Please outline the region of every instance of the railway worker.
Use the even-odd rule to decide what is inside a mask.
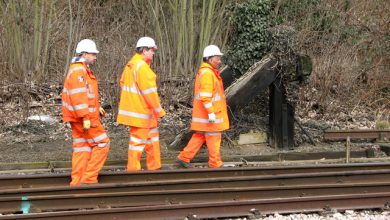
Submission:
[[[191,168],[193,164],[190,164],[191,159],[194,157],[202,145],[206,142],[207,148],[208,148],[209,158],[208,164],[210,168],[218,168],[222,166],[222,162],[220,154],[221,132],[229,128],[229,121],[227,113],[227,108],[222,79],[218,70],[218,68],[221,63],[221,56],[223,55],[218,47],[214,45],[208,45],[203,52],[203,61],[196,76],[194,90],[194,95],[192,115],[191,130],[195,131],[191,139],[185,148],[181,151],[176,160],[176,163],[183,168]]]
[[[160,103],[156,82],[156,75],[153,71],[150,66],[157,48],[155,41],[149,37],[142,37],[137,41],[136,48],[136,53],[126,65],[123,72],[120,80],[121,92],[117,122],[121,124],[129,126],[130,129],[128,151],[128,158],[127,171],[137,171],[141,170],[141,165],[140,161],[144,149],[146,153],[147,170],[161,169],[160,149],[158,125],[158,118],[162,117],[166,114]]]
[[[72,132],[73,146],[72,161],[71,186],[76,186],[82,184],[91,184],[98,183],[97,177],[106,160],[110,146],[109,139],[103,126],[100,121],[100,116],[104,116],[105,112],[99,103],[98,83],[95,76],[89,68],[96,60],[98,52],[95,42],[89,39],[84,39],[77,44],[76,51],[76,57],[73,58],[67,75],[65,79],[62,95],[62,117],[64,122],[70,122]]]

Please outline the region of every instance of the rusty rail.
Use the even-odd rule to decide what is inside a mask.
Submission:
[[[317,173],[342,171],[365,170],[377,170],[381,169],[386,170],[390,170],[390,163],[357,163],[355,164],[333,164],[319,165],[297,166],[261,167],[239,167],[235,168],[213,169],[164,170],[154,171],[130,172],[103,172],[99,177],[99,182],[105,184],[147,182],[161,180],[170,180],[202,178],[208,178],[246,176],[269,175],[300,173]],[[69,173],[63,173],[61,174],[15,175],[8,175],[0,176],[0,191],[16,189],[15,190],[61,186],[68,186],[70,180]]]
[[[390,179],[390,170],[365,170],[361,171],[334,172],[312,173],[303,173],[291,174],[269,175],[247,176],[229,177],[181,179],[149,181],[130,183],[100,184],[88,186],[72,187],[64,186],[24,189],[18,189],[4,190],[0,191],[0,198],[9,197],[36,196],[45,195],[82,194],[94,193],[113,192],[140,191],[150,191],[188,189],[196,189],[219,188],[257,186],[267,187],[272,186],[294,186],[304,184],[312,184],[313,182],[325,184],[338,184],[352,182],[363,183],[367,183],[368,181],[385,182]]]
[[[300,197],[335,195],[343,195],[361,193],[377,193],[390,192],[390,181],[386,182],[364,183],[326,184],[320,184],[289,186],[249,187],[218,188],[202,189],[187,189],[164,191],[145,191],[93,193],[83,194],[56,195],[21,197],[14,197],[0,198],[0,213],[27,213],[57,211],[86,209],[124,207],[183,204],[200,203],[214,203],[232,201],[244,201],[260,199]]]
[[[220,174],[215,177],[205,174],[199,178],[167,179],[161,176],[152,180],[115,183],[108,183],[70,188],[66,186],[43,187],[39,188],[6,189],[0,191],[0,214],[0,219],[113,219],[128,219],[130,215],[132,219],[181,219],[195,215],[201,218],[234,217],[264,214],[275,212],[281,213],[296,212],[318,211],[328,208],[343,209],[384,208],[390,200],[390,169],[383,164],[377,164],[378,170],[371,163],[366,166],[357,166],[352,170],[353,165],[332,166],[327,172],[325,166],[313,166],[305,172],[299,166],[298,173],[288,173],[280,167],[268,169],[269,173],[276,172],[277,174],[250,173],[249,177],[244,175],[245,171],[239,175],[225,176]],[[189,173],[198,173],[200,170],[184,170]],[[173,172],[161,172],[157,175],[163,175]],[[217,171],[222,173],[224,168]]]
[[[379,129],[377,130],[329,130],[325,131],[323,136],[325,140],[332,140],[330,141],[337,140],[346,140],[348,136],[351,139],[380,139],[378,140],[390,139],[390,129]]]
[[[331,209],[345,210],[348,209],[363,209],[384,208],[390,199],[390,192],[382,193],[361,193],[342,195],[311,196],[303,197],[259,199],[244,201],[229,201],[212,203],[208,202],[204,203],[146,206],[119,208],[106,208],[93,210],[71,211],[42,213],[21,215],[5,216],[0,216],[0,219],[47,219],[54,220],[83,219],[87,220],[126,219],[170,219],[178,219],[191,218],[195,219],[202,218],[215,218],[241,216],[250,216],[261,217],[262,214],[270,214],[275,212],[282,213],[305,212],[316,212]]]

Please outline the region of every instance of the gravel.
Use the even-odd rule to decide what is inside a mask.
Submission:
[[[343,212],[335,212],[324,214],[319,214],[315,213],[309,214],[298,214],[282,215],[277,213],[270,215],[263,216],[259,218],[225,218],[225,220],[282,220],[309,220],[313,219],[328,220],[390,220],[390,211],[385,210],[385,211],[362,210],[362,211],[347,210]]]

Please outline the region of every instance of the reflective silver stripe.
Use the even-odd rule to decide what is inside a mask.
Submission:
[[[96,108],[88,108],[89,110],[89,112],[96,112]]]
[[[142,64],[146,62],[142,61],[140,61],[137,65],[133,73],[133,85],[131,87],[127,86],[123,86],[122,89],[124,91],[130,92],[132,93],[141,94],[141,93],[136,85],[136,74],[138,70],[142,65]]]
[[[86,140],[90,143],[95,142],[98,142],[106,138],[107,138],[107,134],[105,133],[102,134],[94,138]]]
[[[75,143],[80,143],[87,142],[87,139],[81,138],[74,138],[72,142]]]
[[[138,151],[143,151],[144,149],[145,148],[141,146],[137,146],[129,145],[129,149],[128,147],[129,150]]]
[[[109,142],[105,143],[100,143],[96,146],[101,147],[105,147],[109,145]]]
[[[131,112],[123,110],[119,110],[118,114],[120,114],[133,117],[144,119],[148,119],[152,118],[152,115],[147,114],[143,114],[134,112]]]
[[[72,111],[84,109],[88,108],[88,105],[86,104],[80,104],[75,106],[71,106],[67,103],[66,102],[62,102],[62,106],[66,107],[68,110]]]
[[[88,104],[80,104],[72,107],[76,110],[80,110],[83,109],[88,108]],[[70,105],[69,107],[71,107]]]
[[[137,137],[130,136],[130,142],[140,143],[144,144],[148,143],[148,141],[143,139],[135,138]]]
[[[146,63],[144,61],[140,61],[137,65],[133,73],[133,83],[132,87],[124,86],[123,89],[124,91],[133,92],[131,93],[141,94],[140,90],[139,89],[136,84],[136,74],[138,70],[142,65],[142,64]]]
[[[158,133],[159,132],[158,128],[152,128],[154,129],[150,129],[149,133],[151,134],[152,133]]]
[[[203,69],[201,73],[200,72],[199,77],[202,77],[205,72],[209,70],[207,69]]]
[[[204,107],[207,109],[212,107],[213,106],[211,102],[210,103],[204,104]]]
[[[133,93],[140,94],[140,93],[136,87],[135,88],[135,84],[134,83],[132,87],[124,86],[122,88],[123,91],[125,91]]]
[[[91,152],[92,151],[91,147],[82,147],[78,148],[73,148],[73,152]]]
[[[88,98],[95,98],[95,94],[91,93],[93,94],[89,93],[87,94]]]
[[[205,132],[205,135],[208,136],[218,135],[222,133],[220,132]]]
[[[157,92],[157,88],[148,88],[150,89],[142,90],[141,92],[143,95],[148,94],[153,92]]]
[[[67,78],[69,78],[72,73],[79,70],[84,70],[82,71],[86,72],[86,69],[85,68],[80,66],[81,67],[77,67],[73,68],[70,70],[69,71],[67,75]]]
[[[217,101],[221,100],[221,98],[217,92],[216,96],[211,100],[213,101]]]
[[[85,87],[81,87],[83,88],[78,88],[70,90],[69,90],[66,88],[63,89],[63,92],[67,93],[68,95],[72,95],[77,93],[86,92],[87,92],[87,88]]]
[[[138,88],[136,86],[136,76],[137,72],[141,66],[146,62],[142,61],[139,61],[141,62],[138,62],[136,67],[133,73],[134,86],[135,86],[137,90],[138,92]]]
[[[138,71],[138,69],[146,62],[142,60],[139,62],[138,62],[135,70]]]
[[[158,113],[162,111],[162,108],[158,107],[153,110]]]
[[[214,101],[218,101],[222,99],[221,98],[218,94],[218,92],[215,97],[212,98],[213,103]],[[195,99],[199,100],[200,99],[200,95],[198,94],[194,96],[194,100]]]
[[[200,92],[199,95],[205,97],[212,97],[212,93],[206,92]]]
[[[154,137],[150,139],[152,141],[150,142],[155,142],[159,141],[159,137],[157,136],[158,137]]]
[[[194,118],[193,116],[192,121],[192,122],[205,123],[210,123],[208,119],[200,118]],[[220,119],[216,119],[214,123],[221,123],[223,122],[223,118],[218,118]]]

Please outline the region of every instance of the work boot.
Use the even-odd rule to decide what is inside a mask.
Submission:
[[[163,165],[158,169],[156,170],[172,170],[172,167],[171,167],[167,165]]]
[[[193,168],[193,165],[190,163],[183,161],[178,158],[176,158],[176,163],[179,167],[184,168]]]

